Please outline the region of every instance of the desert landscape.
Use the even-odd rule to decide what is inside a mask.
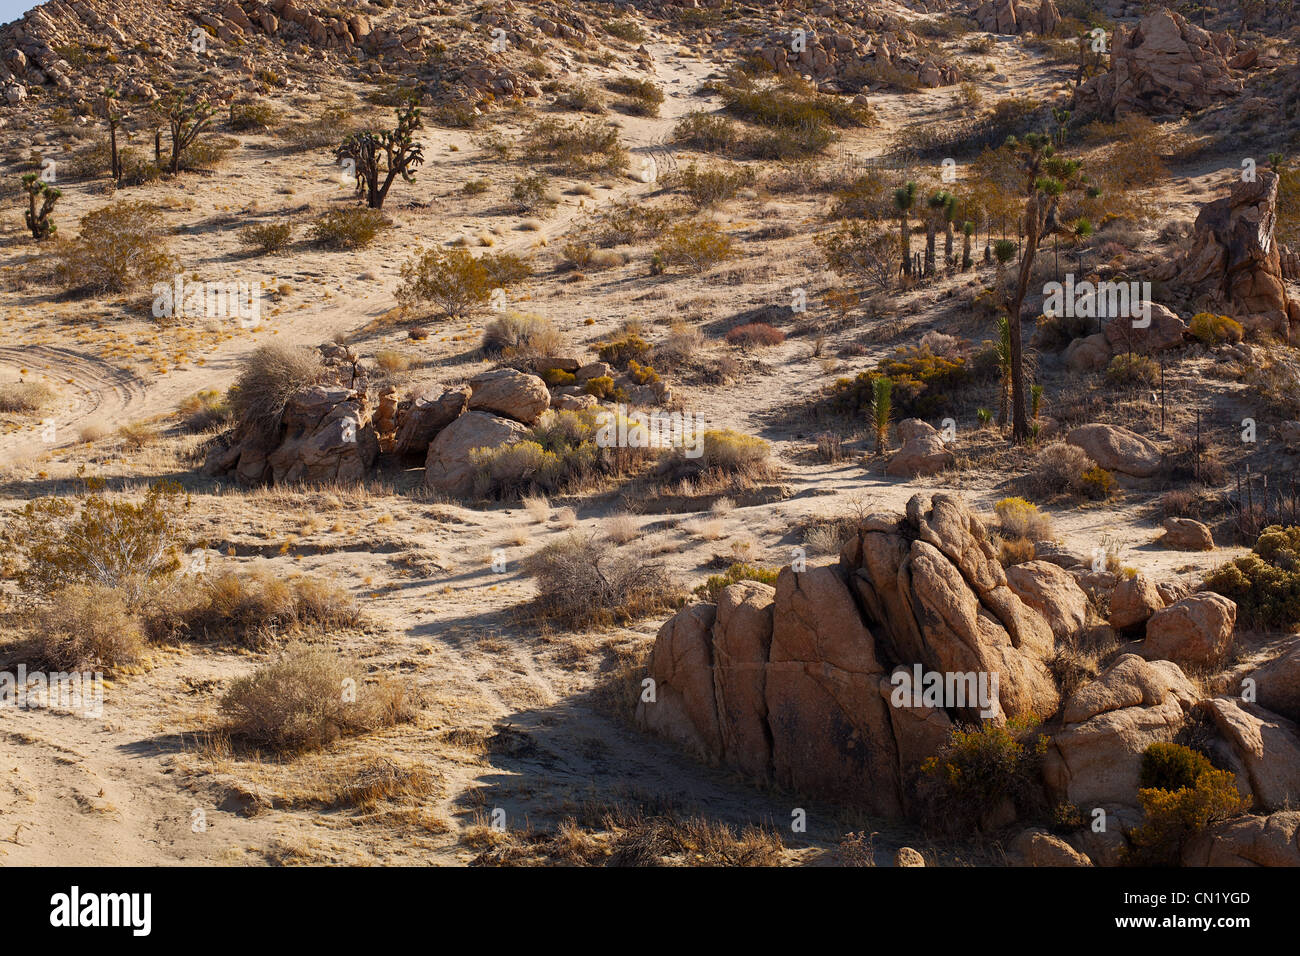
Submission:
[[[632,0],[578,3],[567,0],[48,0],[0,30],[0,866],[183,865],[1174,867],[1300,865],[1300,25],[1290,2],[1143,4],[1121,0]]]

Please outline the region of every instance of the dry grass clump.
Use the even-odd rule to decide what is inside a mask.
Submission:
[[[1004,540],[1032,542],[1051,539],[1053,531],[1050,517],[1040,512],[1036,505],[1022,498],[1010,497],[999,501],[995,506],[999,524],[999,532]]]
[[[662,564],[618,552],[607,542],[572,534],[543,548],[525,560],[524,569],[536,578],[539,592],[533,608],[543,616],[576,627],[626,622],[667,611],[676,605],[682,594],[681,588]]]
[[[281,416],[289,399],[293,394],[318,382],[323,374],[323,368],[318,351],[305,347],[271,342],[258,347],[246,360],[237,380],[229,392],[229,401],[236,420],[246,427],[268,433],[278,428]]]
[[[1038,495],[1074,494],[1080,491],[1080,478],[1094,463],[1080,447],[1061,442],[1054,442],[1042,447],[1036,454],[1030,472],[1024,477],[1028,492]]]
[[[726,341],[730,344],[746,349],[775,346],[784,342],[786,337],[784,333],[769,324],[756,322],[742,325],[729,330],[726,336]]]
[[[310,229],[312,240],[329,249],[346,250],[363,248],[371,244],[382,230],[391,226],[391,221],[379,210],[360,207],[345,207],[328,211],[314,221]]]
[[[354,628],[361,623],[361,612],[356,602],[346,590],[331,582],[309,577],[286,579],[262,568],[244,571],[227,571],[196,582],[193,588],[175,600],[172,607],[154,616],[149,625],[156,630],[169,630],[175,635],[195,639],[232,641],[243,646],[261,647],[287,634]]]
[[[508,313],[489,322],[484,332],[481,347],[486,355],[498,355],[504,358],[521,360],[562,354],[567,347],[562,335],[548,318],[524,313]]]
[[[145,202],[119,201],[86,214],[79,220],[80,232],[76,239],[57,242],[51,251],[56,278],[70,295],[89,295],[127,292],[139,286],[169,280],[178,266],[167,245],[167,234],[161,214]]]
[[[706,431],[704,435],[703,454],[700,460],[705,468],[718,470],[727,474],[744,474],[757,476],[767,471],[772,446],[768,442],[758,437],[742,434],[729,429]]]
[[[52,669],[71,671],[92,667],[111,669],[136,663],[144,653],[144,632],[138,618],[129,606],[126,594],[120,589],[99,584],[74,584],[55,592],[35,614],[33,621],[34,636],[33,652],[42,664]]]
[[[420,704],[411,687],[390,678],[367,683],[363,666],[328,649],[310,645],[292,645],[276,661],[258,668],[253,674],[237,679],[220,701],[220,712],[227,718],[230,735],[279,750],[296,751],[315,749],[329,744],[341,737],[366,733],[412,720]]]
[[[0,413],[21,414],[33,414],[49,406],[55,399],[55,392],[44,383],[28,382],[18,382],[0,385]]]
[[[186,429],[192,432],[200,432],[223,425],[230,421],[233,411],[226,397],[217,390],[202,390],[182,401],[177,408]]]
[[[375,363],[381,370],[390,375],[403,373],[409,370],[412,364],[411,357],[404,353],[390,349],[382,349],[375,352]]]
[[[716,223],[709,221],[698,221],[688,220],[673,225],[664,232],[654,253],[655,260],[661,268],[684,267],[693,271],[703,271],[734,257],[736,253],[734,240]]]

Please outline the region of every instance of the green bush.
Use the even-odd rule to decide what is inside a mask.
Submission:
[[[239,231],[240,244],[258,254],[267,254],[281,252],[287,248],[292,238],[293,229],[291,223],[266,223],[250,225]]]
[[[1131,847],[1126,854],[1126,862],[1133,865],[1154,866],[1175,866],[1179,864],[1182,849],[1187,840],[1210,825],[1243,814],[1249,807],[1249,800],[1237,790],[1234,773],[1215,769],[1204,756],[1177,744],[1153,744],[1144,752],[1138,798],[1145,815],[1143,823],[1129,833]]]
[[[618,173],[627,167],[628,155],[620,140],[618,129],[598,121],[567,123],[549,117],[536,124],[524,146],[525,156],[530,160],[551,163],[570,173]]]
[[[263,131],[271,128],[276,119],[276,111],[272,105],[263,100],[242,98],[230,103],[229,118],[230,127],[237,131]]]
[[[727,153],[733,152],[742,139],[741,131],[736,123],[726,117],[694,110],[686,114],[676,125],[673,136],[675,141],[684,145],[705,151]]]
[[[493,289],[510,287],[531,273],[527,261],[512,254],[485,254],[476,258],[468,249],[457,247],[448,249],[436,248],[424,250],[403,264],[400,272],[402,280],[395,293],[398,302],[409,308],[423,302],[431,302],[447,317],[467,317],[482,309],[491,299]]]
[[[893,382],[892,399],[894,410],[902,417],[916,417],[926,419],[948,409],[952,401],[949,391],[965,386],[972,378],[966,359],[959,357],[935,355],[929,345],[903,347],[879,362],[876,371],[863,371],[852,379],[842,378],[837,380],[830,390],[828,401],[834,411],[852,417],[861,417],[871,408],[875,379],[885,375]]]
[[[695,271],[702,271],[735,256],[735,244],[731,237],[715,221],[699,222],[687,220],[670,227],[665,233],[655,251],[663,263],[672,266],[682,266]]]
[[[631,361],[642,359],[650,353],[653,347],[638,334],[634,332],[629,332],[619,339],[606,343],[597,343],[597,352],[600,360],[616,368],[626,368]]]
[[[732,198],[743,188],[753,185],[755,177],[752,169],[740,166],[716,166],[702,169],[696,163],[692,163],[679,173],[680,182],[696,208],[704,208]]]
[[[1300,626],[1300,526],[1270,526],[1261,533],[1250,553],[1218,568],[1205,579],[1205,587],[1236,602],[1241,620],[1254,626],[1284,630]]]
[[[1208,346],[1226,343],[1240,343],[1244,337],[1244,330],[1240,323],[1230,317],[1208,313],[1199,313],[1193,317],[1190,323],[1191,334],[1199,341]]]
[[[144,202],[120,201],[85,214],[79,221],[80,233],[75,240],[60,242],[53,249],[55,275],[70,294],[99,294],[127,292],[138,286],[170,280],[178,264],[169,252],[166,229],[161,214],[152,206]]]
[[[1122,353],[1113,357],[1105,372],[1107,381],[1115,385],[1129,387],[1151,387],[1157,385],[1160,377],[1159,364],[1148,356],[1134,353]]]
[[[326,212],[313,223],[311,231],[313,240],[328,248],[343,250],[363,248],[373,242],[381,230],[390,226],[391,222],[381,211],[362,207],[346,207]]]

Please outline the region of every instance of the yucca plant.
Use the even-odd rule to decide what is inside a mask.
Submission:
[[[967,271],[973,266],[972,251],[972,239],[975,229],[974,223],[970,221],[966,221],[962,223],[963,243],[963,250],[961,267],[962,271]]]
[[[998,425],[1006,425],[1010,404],[1012,356],[1010,327],[1010,321],[1004,316],[998,319],[999,337],[994,347],[999,375],[1000,392],[999,396]]]
[[[57,226],[49,218],[54,206],[61,196],[61,191],[40,179],[39,174],[32,172],[22,176],[22,182],[28,197],[28,209],[25,214],[26,224],[34,239],[41,240],[54,236],[57,232]],[[40,206],[36,205],[40,199]]]
[[[914,181],[908,181],[905,186],[895,190],[893,195],[895,207],[899,211],[900,219],[900,251],[904,276],[911,276],[912,272],[909,212],[915,205],[918,188]]]
[[[881,376],[874,379],[872,385],[872,398],[870,411],[872,426],[875,434],[877,454],[883,452],[887,448],[888,434],[892,416],[892,380],[886,376]]]
[[[1035,384],[1030,388],[1031,408],[1031,413],[1034,423],[1038,421],[1040,414],[1042,398],[1044,387],[1040,384]]]

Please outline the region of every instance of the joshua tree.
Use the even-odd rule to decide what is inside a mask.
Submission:
[[[926,234],[926,241],[924,267],[924,273],[927,277],[935,275],[936,246],[936,236],[938,221],[943,214],[947,203],[948,192],[940,191],[930,195],[927,199]]]
[[[994,347],[999,373],[999,408],[997,418],[999,426],[1005,425],[1009,412],[1011,384],[1011,357],[1010,324],[1004,315],[998,319],[999,338]]]
[[[880,453],[886,450],[892,414],[892,380],[885,376],[879,376],[872,381],[871,421],[876,440],[876,452]]]
[[[1021,171],[1024,175],[1026,201],[1022,226],[1024,237],[1017,280],[1011,295],[1004,300],[1006,314],[1010,323],[1013,441],[1020,442],[1028,438],[1030,433],[1026,410],[1026,395],[1020,314],[1032,274],[1033,263],[1042,238],[1060,231],[1057,215],[1061,197],[1067,190],[1084,188],[1079,161],[1058,157],[1048,135],[1033,133],[1019,139],[1009,138],[1004,148],[1013,150],[1019,158]]]
[[[1083,275],[1082,258],[1082,245],[1084,241],[1092,236],[1094,230],[1090,221],[1086,218],[1080,218],[1076,222],[1070,234],[1072,238],[1076,254],[1078,276],[1081,280]]]
[[[120,187],[123,173],[118,144],[117,134],[123,118],[116,105],[119,95],[115,88],[106,88],[104,92],[103,103],[104,116],[108,125],[110,136],[110,149],[111,177],[115,187]]]
[[[973,261],[971,252],[972,248],[972,237],[975,230],[975,226],[973,222],[969,221],[962,222],[963,244],[962,260],[961,267],[962,271],[967,271],[972,267]]]
[[[25,214],[26,224],[34,239],[41,240],[54,236],[57,232],[57,226],[49,218],[55,204],[61,196],[61,191],[51,186],[40,178],[38,173],[32,172],[22,176],[22,182],[28,195],[29,207]],[[42,202],[38,210],[38,199]]]
[[[950,274],[955,271],[955,267],[953,255],[954,247],[954,222],[956,218],[958,209],[958,201],[956,196],[950,193],[945,193],[946,197],[942,212],[944,217],[945,229],[945,268]]]
[[[154,108],[169,128],[171,139],[170,172],[174,175],[179,173],[183,154],[209,126],[216,108],[205,98],[195,96],[187,92],[178,92],[157,102]],[[156,132],[155,141],[156,160],[160,160],[160,137]]]
[[[917,195],[917,184],[913,181],[908,181],[905,186],[895,190],[893,196],[895,206],[900,215],[900,252],[904,276],[911,276],[913,271],[912,265],[909,214],[915,203]]]
[[[364,195],[369,209],[381,209],[393,181],[399,174],[408,183],[414,181],[414,172],[424,161],[422,145],[413,140],[413,134],[422,126],[420,109],[417,103],[412,101],[397,108],[397,125],[395,129],[384,131],[369,130],[350,135],[336,150],[336,158],[341,162],[351,162],[356,179],[357,196]]]

